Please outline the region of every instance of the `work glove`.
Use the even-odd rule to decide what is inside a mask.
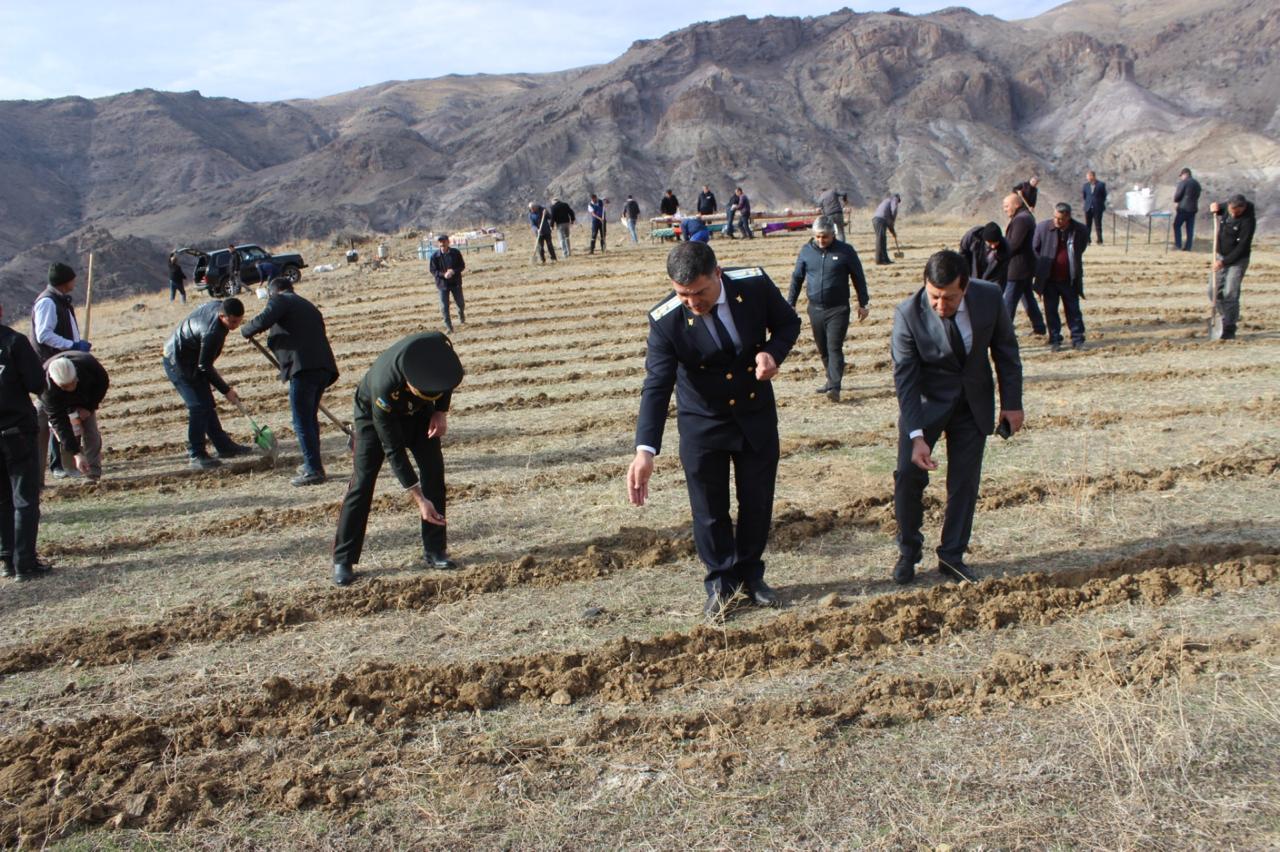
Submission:
[[[71,347],[72,350],[83,352],[88,352],[91,350],[92,346],[90,342],[84,340],[74,341]]]

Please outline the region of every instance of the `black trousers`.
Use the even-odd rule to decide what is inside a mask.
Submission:
[[[843,347],[850,322],[851,308],[849,304],[839,307],[826,308],[809,303],[808,312],[816,347],[826,371],[827,385],[828,389],[840,390],[845,366]]]
[[[546,263],[546,253],[549,252],[552,260],[557,262],[557,257],[554,245],[552,243],[550,232],[544,233],[540,232],[537,237],[536,252],[542,263]]]
[[[1103,239],[1104,211],[1086,210],[1086,231],[1092,233],[1096,228],[1097,240],[1099,245],[1103,244]]]
[[[593,218],[591,224],[591,235],[590,252],[594,254],[597,237],[599,238],[601,252],[605,252],[606,242],[606,221]]]
[[[41,478],[37,437],[35,432],[17,432],[0,436],[0,559],[7,561],[20,574],[34,569],[40,516],[39,501]]]
[[[888,228],[886,219],[878,217],[874,217],[872,222],[875,233],[876,247],[875,259],[878,264],[886,264],[892,262],[887,249],[887,238]]]
[[[982,462],[986,439],[973,417],[967,401],[962,397],[945,425],[925,430],[924,438],[932,449],[944,433],[947,441],[946,502],[941,540],[936,550],[939,557],[950,562],[962,560],[970,539],[979,490]],[[897,468],[895,472],[894,503],[900,553],[919,559],[923,545],[923,493],[930,476],[911,461],[912,441],[900,427]]]
[[[709,595],[714,591],[730,595],[738,586],[762,580],[765,568],[762,557],[767,543],[770,528],[779,451],[776,437],[772,446],[759,451],[747,446],[739,450],[710,449],[682,440],[680,450],[692,512],[695,547],[706,568],[704,584]],[[739,508],[736,529],[730,514],[730,468],[732,464]]]
[[[357,413],[353,426],[353,470],[347,493],[342,503],[333,550],[333,562],[337,564],[356,565],[360,559],[377,478],[385,460],[385,453],[371,418],[362,417]],[[440,439],[426,437],[430,417],[426,412],[404,419],[404,432],[409,440],[407,449],[418,467],[423,494],[441,514],[445,514],[445,497],[444,466]],[[446,528],[422,520],[421,530],[424,552],[440,555],[447,554]]]

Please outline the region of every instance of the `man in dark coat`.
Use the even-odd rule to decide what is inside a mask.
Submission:
[[[843,348],[850,321],[851,307],[851,283],[858,296],[858,321],[862,322],[869,315],[869,297],[864,271],[858,255],[851,245],[836,239],[834,222],[824,216],[819,216],[812,225],[814,237],[800,249],[791,279],[788,303],[794,308],[797,303],[802,285],[807,282],[808,314],[816,345],[826,373],[826,382],[817,392],[826,394],[830,402],[839,402],[845,363]]]
[[[45,380],[39,357],[28,338],[0,324],[0,568],[5,576],[20,581],[30,580],[49,569],[36,559],[36,549],[40,514],[39,505],[41,477],[35,412],[30,396],[44,391]]]
[[[108,373],[91,353],[71,351],[56,356],[45,363],[46,387],[37,402],[37,407],[48,422],[61,451],[72,457],[77,470],[91,482],[97,482],[101,476],[102,437],[98,427],[96,414],[109,387]]]
[[[461,383],[464,371],[449,339],[439,332],[411,334],[389,347],[378,357],[357,386],[354,399],[353,444],[353,474],[341,508],[333,551],[333,583],[346,587],[354,580],[354,568],[361,556],[376,480],[385,460],[401,485],[408,493],[419,513],[424,554],[422,568],[456,569],[457,565],[446,556],[445,481],[441,439],[446,435],[452,391]],[[418,472],[410,462],[409,455],[417,462]]]
[[[1218,289],[1217,300],[1223,323],[1221,340],[1235,339],[1239,317],[1239,307],[1243,277],[1250,263],[1252,241],[1256,228],[1255,206],[1241,194],[1235,194],[1225,203],[1214,202],[1210,208],[1215,217],[1222,212],[1227,212],[1218,226],[1218,254],[1214,261],[1215,285]]]
[[[986,437],[996,430],[995,389],[988,353],[994,361],[999,390],[1001,434],[1013,434],[1022,427],[1022,369],[1017,341],[998,288],[987,282],[970,280],[962,257],[954,251],[935,252],[925,267],[923,288],[896,307],[891,346],[899,411],[899,449],[893,496],[900,554],[892,576],[899,585],[911,583],[922,554],[923,497],[929,471],[938,469],[931,452],[940,436],[947,435],[947,495],[941,540],[937,549],[939,573],[953,579],[976,582],[977,577],[963,561],[972,530]]]
[[[536,240],[536,253],[542,264],[546,264],[546,255],[549,251],[552,262],[558,262],[554,246],[551,241],[552,223],[549,210],[541,205],[531,202],[529,206],[529,221]]]
[[[1182,168],[1173,198],[1176,210],[1173,226],[1175,248],[1190,252],[1193,245],[1195,222],[1201,190],[1200,183],[1193,177],[1190,168]],[[1185,225],[1185,244],[1182,238]]]
[[[985,225],[976,225],[964,234],[960,242],[960,253],[965,258],[970,277],[995,283],[1003,289],[1006,282],[1009,259],[1009,247],[998,224],[994,222],[990,222]]]
[[[735,238],[735,219],[745,239],[753,239],[754,235],[751,226],[751,205],[750,200],[741,187],[737,187],[730,202],[725,232],[728,237]]]
[[[1034,211],[1037,205],[1039,178],[1034,176],[1029,179],[1018,183],[1011,190],[1013,194],[1020,195],[1030,209]]]
[[[696,206],[698,213],[703,216],[707,216],[715,214],[718,210],[718,203],[714,193],[710,190],[709,185],[704,185],[697,199]]]
[[[640,213],[640,209],[638,204],[632,195],[628,195],[623,207],[623,213],[622,218],[623,222],[627,228],[632,244],[638,243],[638,236],[636,228],[636,224]]]
[[[168,259],[168,275],[170,287],[170,302],[174,301],[176,296],[181,295],[182,301],[185,305],[187,299],[184,284],[186,277],[177,256],[176,252],[171,252]]]
[[[1011,194],[1003,201],[1003,209],[1009,220],[1006,226],[1005,236],[1009,251],[1007,278],[1003,291],[1003,299],[1011,320],[1015,317],[1019,301],[1021,301],[1031,323],[1034,336],[1046,334],[1045,322],[1032,287],[1035,271],[1036,262],[1032,244],[1036,223],[1032,213],[1017,194]]]
[[[817,199],[820,215],[827,217],[835,228],[835,237],[838,242],[846,243],[845,234],[845,228],[844,207],[848,202],[847,194],[841,193],[834,189],[824,188]]]
[[[710,246],[702,242],[679,243],[668,255],[667,272],[675,291],[650,311],[646,364],[636,435],[636,453],[627,474],[629,500],[638,507],[646,502],[655,456],[659,454],[672,390],[676,390],[680,452],[692,511],[695,546],[706,568],[704,613],[709,620],[722,619],[732,598],[740,592],[755,605],[777,606],[777,595],[764,581],[763,553],[768,539],[779,453],[777,414],[771,380],[798,337],[801,321],[761,268],[721,270]],[[730,515],[730,465],[734,470],[739,511],[736,528]]]
[[[252,449],[234,441],[222,428],[212,393],[214,387],[233,405],[239,400],[236,390],[225,381],[214,366],[214,361],[220,356],[228,332],[239,328],[244,319],[244,305],[238,298],[210,301],[198,307],[179,324],[165,344],[162,364],[166,374],[181,397],[188,410],[188,449],[190,466],[206,471],[218,467],[221,459],[232,458],[250,453]],[[207,451],[206,440],[212,441],[219,458],[210,457]]]
[[[1086,180],[1082,188],[1083,207],[1086,219],[1086,236],[1092,231],[1096,230],[1098,244],[1103,245],[1103,221],[1107,198],[1107,188],[1105,183],[1097,180],[1096,172],[1089,170],[1086,174]]]
[[[887,235],[891,234],[896,238],[896,218],[898,214],[901,200],[900,194],[895,193],[883,199],[874,212],[872,222],[876,242],[875,255],[877,265],[888,265],[893,262],[890,258],[887,247]]]
[[[265,309],[239,329],[247,340],[268,329],[267,346],[278,362],[280,379],[289,383],[289,396],[293,427],[304,463],[290,483],[296,487],[323,483],[326,477],[320,450],[318,413],[324,391],[337,380],[339,373],[327,335],[323,315],[314,304],[294,292],[292,282],[285,278],[274,278],[269,285],[270,297]]]
[[[576,215],[571,205],[556,196],[552,201],[549,211],[552,223],[558,233],[562,256],[568,258],[571,253],[571,243],[570,236],[571,228],[576,222]]]
[[[660,214],[664,216],[675,216],[679,210],[679,202],[672,190],[668,189],[660,201],[659,208]]]
[[[48,286],[37,298],[33,306],[31,318],[30,342],[43,363],[54,356],[66,351],[88,352],[92,347],[88,341],[82,340],[74,308],[72,295],[76,280],[76,273],[66,264],[55,262],[50,265],[48,272]],[[37,427],[42,454],[47,454],[48,471],[58,479],[68,475],[63,465],[56,439],[50,438],[48,422],[41,412],[37,414]],[[46,460],[42,455],[41,464],[42,486]]]
[[[605,200],[601,198],[595,193],[591,193],[587,207],[587,211],[591,221],[591,240],[588,254],[594,254],[598,237],[602,254],[606,250],[607,221],[605,207]]]
[[[430,256],[429,269],[433,275],[438,292],[443,320],[447,332],[452,333],[454,329],[451,321],[449,304],[451,295],[458,307],[459,321],[465,325],[465,304],[462,286],[462,274],[466,267],[462,253],[457,248],[452,248],[447,233],[437,236],[438,250]]]
[[[1083,254],[1089,243],[1089,232],[1087,226],[1073,219],[1070,205],[1060,202],[1055,207],[1053,217],[1038,224],[1033,236],[1032,247],[1037,257],[1036,288],[1043,296],[1051,350],[1056,352],[1062,348],[1062,322],[1058,312],[1058,302],[1062,302],[1071,336],[1073,349],[1083,349],[1085,341],[1085,330],[1080,303],[1084,291],[1083,272]]]

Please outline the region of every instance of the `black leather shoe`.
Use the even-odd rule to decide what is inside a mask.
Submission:
[[[907,585],[913,582],[915,574],[915,569],[919,562],[919,557],[901,553],[892,574],[894,582],[900,585]]]
[[[229,459],[248,455],[253,452],[252,448],[246,445],[237,443],[234,443],[224,450],[218,450],[217,457],[221,459]]]
[[[979,578],[962,560],[944,560],[939,556],[938,570],[940,574],[947,578],[962,582],[977,583]]]
[[[51,569],[48,563],[43,563],[37,562],[25,567],[21,566],[17,567],[12,575],[15,582],[23,582],[46,576],[50,573]]]
[[[339,586],[348,586],[354,581],[354,573],[351,566],[339,563],[335,563],[333,567],[333,582]]]
[[[833,403],[840,403],[841,393],[839,388],[833,388],[827,391],[826,395],[829,401]]]
[[[431,553],[425,553],[422,562],[422,567],[426,569],[449,570],[454,570],[459,567],[457,563],[445,556]]]
[[[757,606],[775,608],[782,605],[775,591],[762,580],[759,580],[748,584],[744,589],[748,603]]]

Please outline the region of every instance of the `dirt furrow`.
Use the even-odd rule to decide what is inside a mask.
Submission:
[[[333,773],[328,759],[308,766],[260,752],[249,762],[238,750],[247,742],[283,738],[328,749],[340,730],[356,728],[358,738],[389,736],[404,723],[458,711],[472,712],[519,700],[564,704],[583,699],[637,702],[716,676],[730,679],[830,664],[836,660],[875,660],[897,653],[908,642],[932,642],[959,631],[998,630],[1021,624],[1047,624],[1088,611],[1134,601],[1158,607],[1182,595],[1208,595],[1275,582],[1280,576],[1280,558],[1274,545],[1252,544],[1167,548],[1058,575],[1036,574],[885,596],[850,609],[783,616],[756,627],[726,632],[705,628],[638,641],[619,639],[592,651],[546,653],[503,660],[434,667],[370,664],[323,682],[297,685],[277,676],[266,679],[257,697],[220,699],[211,705],[156,717],[97,717],[36,727],[0,741],[0,795],[9,805],[0,816],[0,843],[33,842],[82,827],[133,822],[156,831],[172,827],[202,808],[214,810],[246,785],[270,805],[292,809],[320,805],[341,809],[373,789]],[[1087,657],[1055,664],[1001,655],[980,675],[939,679],[881,674],[866,675],[850,693],[820,700],[814,710],[832,724],[886,725],[943,712],[981,712],[985,701],[1038,700],[1070,673],[1098,669]],[[1158,681],[1199,648],[1195,643],[1155,652],[1134,646],[1140,664],[1105,666],[1121,684]],[[586,730],[603,740],[645,732],[639,717],[602,723]],[[198,772],[175,772],[174,760],[211,751]],[[382,762],[375,758],[361,762],[362,775]],[[796,714],[811,713],[803,700],[792,705]]]

